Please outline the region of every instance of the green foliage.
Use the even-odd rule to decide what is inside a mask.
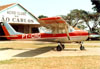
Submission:
[[[86,28],[88,28],[84,25],[80,25],[76,27],[79,27],[77,28],[84,30]]]
[[[71,26],[76,27],[76,26],[81,29],[85,29],[87,27],[82,23],[85,23],[91,32],[95,32],[94,28],[95,29],[97,29],[99,24],[100,24],[99,19],[100,13],[91,13],[84,10],[81,10],[75,9],[71,11],[66,17],[66,19],[64,15],[63,17],[64,17],[68,24],[69,23]],[[92,23],[93,25],[91,28],[91,24],[89,24],[90,21],[94,22]]]
[[[47,18],[47,16],[41,15],[37,18]]]
[[[13,63],[13,59],[9,60],[6,60],[0,61],[0,65],[3,64],[9,64]]]
[[[94,4],[93,10],[99,12],[100,12],[100,0],[91,0],[92,4],[93,6]]]
[[[86,21],[88,21],[89,17],[88,19],[88,12],[87,12],[83,10],[73,9],[75,10],[73,10],[67,15],[66,20],[70,25],[74,27],[78,25],[76,24],[82,23]],[[81,23],[80,21],[81,19]]]

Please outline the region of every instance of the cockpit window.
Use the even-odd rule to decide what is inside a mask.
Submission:
[[[46,33],[51,34],[51,33],[55,34],[59,34],[66,33],[66,32],[65,28],[49,28],[42,26],[43,27],[39,27],[40,34],[41,33]],[[76,30],[74,28],[70,26],[68,29],[69,32],[72,32]]]
[[[52,30],[50,29],[46,29],[48,28],[41,26],[43,27],[39,27],[40,34],[41,33],[52,33]]]
[[[76,30],[74,28],[70,26],[68,30],[70,32],[72,32]]]

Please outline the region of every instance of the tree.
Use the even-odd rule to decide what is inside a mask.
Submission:
[[[48,16],[41,15],[37,18],[47,18]]]
[[[87,12],[83,10],[73,9],[75,10],[73,10],[67,15],[66,20],[70,25],[74,27],[78,25],[77,24],[83,23],[84,22],[83,17],[84,15],[84,18],[87,14]]]
[[[77,27],[80,29],[85,30],[83,29],[88,28],[84,25],[78,25]]]
[[[84,11],[84,13],[83,11],[84,15],[82,15],[82,19],[86,24],[91,32],[92,32],[92,28],[90,26],[89,22],[91,19],[91,13]]]
[[[100,27],[100,13],[93,13],[89,16],[91,16],[91,20],[93,21],[93,25],[92,30],[93,32],[97,32],[98,28],[99,25]]]
[[[98,30],[100,34],[100,32],[98,26],[100,26],[100,0],[91,0],[92,4],[93,6],[94,4],[93,10],[96,11],[97,11],[97,13],[93,13],[92,15],[92,19],[94,22],[94,26],[93,24],[92,31],[96,32],[95,31],[97,32]]]
[[[93,10],[99,12],[100,14],[100,0],[91,0],[92,4],[93,6],[94,4]]]
[[[71,11],[66,17],[66,18],[64,17],[66,21],[70,24],[71,26],[76,27],[77,26],[78,28],[85,29],[86,28],[86,26],[83,26],[84,24],[83,23],[86,23],[87,26],[87,25],[90,31],[90,32],[93,32],[95,28],[98,26],[99,22],[98,22],[99,14],[96,14],[96,13],[91,13],[84,10],[78,10],[78,9],[75,9]],[[90,21],[93,21],[93,27],[91,27],[92,22],[91,24],[89,24]],[[82,25],[82,26],[81,25]]]

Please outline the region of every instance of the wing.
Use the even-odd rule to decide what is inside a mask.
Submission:
[[[66,33],[68,37],[69,41],[70,39],[70,38],[68,30],[69,26],[67,22],[66,24],[66,22],[63,18],[59,17],[51,17],[49,18],[43,18],[39,20],[41,26],[43,26],[49,29],[51,29],[53,34],[64,33]]]

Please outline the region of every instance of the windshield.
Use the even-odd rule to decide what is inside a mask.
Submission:
[[[68,30],[70,32],[76,31],[75,30],[71,25]]]
[[[39,32],[42,33],[52,33],[52,30],[50,29],[46,29],[48,28],[41,26],[43,27],[39,27]]]
[[[39,27],[40,34],[41,33],[46,33],[51,34],[51,33],[55,34],[59,34],[66,33],[66,32],[65,28],[49,28],[42,26],[43,27]],[[70,26],[68,30],[68,32],[72,32],[76,30],[74,28]]]

